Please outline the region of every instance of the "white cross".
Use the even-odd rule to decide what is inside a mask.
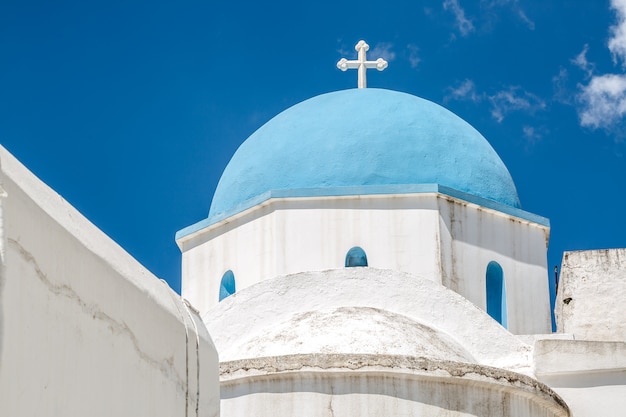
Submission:
[[[366,53],[369,49],[369,45],[364,40],[360,40],[355,47],[355,49],[358,53],[358,59],[350,61],[344,58],[338,61],[337,66],[340,70],[345,71],[349,69],[358,69],[358,88],[366,88],[366,70],[369,68],[376,68],[379,72],[388,67],[388,62],[381,58],[379,58],[375,61],[366,61]]]

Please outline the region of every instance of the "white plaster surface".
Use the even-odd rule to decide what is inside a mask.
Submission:
[[[534,367],[536,376],[562,375],[584,373],[594,373],[595,377],[599,372],[606,372],[610,373],[626,371],[626,342],[605,342],[578,340],[549,340],[545,339],[536,341],[534,347]]]
[[[230,362],[221,364],[222,390],[222,407],[226,416],[329,416],[350,415],[385,416],[470,416],[527,417],[570,416],[568,408],[551,389],[531,378],[503,370],[447,361],[430,360],[399,356],[377,355],[323,355],[318,354],[263,358]]]
[[[555,307],[555,313],[557,321],[557,331],[573,334],[576,339],[613,341],[626,341],[626,302],[626,249],[607,249],[586,251],[568,252],[564,253],[560,276],[560,280]]]
[[[508,328],[514,334],[548,333],[551,327],[547,265],[547,242],[549,229],[543,226],[456,200],[439,198],[438,202],[440,217],[441,282],[482,308],[486,310],[486,267],[491,260],[499,263],[502,268],[506,285]]]
[[[440,194],[419,194],[355,196],[284,199],[269,200],[247,211],[178,241],[183,253],[182,293],[204,314],[218,302],[221,277],[229,269],[233,271],[238,291],[266,279],[281,275],[343,267],[347,251],[355,245],[365,249],[370,267],[394,270],[421,276],[451,288],[484,310],[486,303],[485,275],[488,262],[497,261],[502,267],[506,279],[509,329],[514,333],[545,333],[550,331],[549,295],[546,259],[548,228],[499,212],[487,209]]]
[[[624,416],[626,408],[626,342],[606,342],[571,340],[540,340],[535,343],[534,350],[534,367],[537,378],[551,387],[565,400],[576,417],[591,417],[600,416],[613,417]]]
[[[553,387],[554,391],[567,403],[574,417],[624,417],[626,408],[626,391],[624,386],[606,385],[601,385],[579,388]]]
[[[524,372],[530,372],[530,347],[504,329],[482,310],[454,292],[430,280],[401,272],[368,268],[343,268],[333,270],[295,274],[264,281],[247,288],[225,299],[202,316],[212,336],[222,361],[269,356],[316,353],[334,353],[393,354],[439,358],[446,357]]]
[[[168,286],[145,269],[58,195],[35,177],[5,150],[0,148],[1,182],[6,194],[0,201],[1,248],[0,291],[0,416],[219,416],[218,360],[214,345],[197,313],[183,302]]]
[[[535,341],[534,350],[534,371],[538,380],[548,385],[553,389],[565,400],[576,417],[620,417],[625,415],[626,405],[626,342],[612,342],[558,339],[543,339]]]

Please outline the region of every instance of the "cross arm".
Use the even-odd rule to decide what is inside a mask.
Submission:
[[[350,61],[345,58],[343,58],[338,61],[337,66],[340,70],[345,71],[349,69],[358,69],[361,63],[360,61]]]
[[[375,61],[365,61],[364,64],[366,68],[375,68],[379,71],[383,71],[384,69],[388,67],[388,62],[382,58],[379,58]]]

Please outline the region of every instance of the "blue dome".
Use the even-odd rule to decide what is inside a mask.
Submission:
[[[514,183],[506,167],[494,150],[480,133],[459,117],[435,103],[404,93],[379,89],[350,89],[321,95],[302,102],[280,113],[255,132],[240,146],[225,169],[215,192],[208,218],[234,214],[249,207],[267,192],[297,190],[297,196],[322,195],[324,190],[332,191],[331,195],[341,195],[341,187],[361,187],[359,194],[385,186],[436,184],[517,208],[521,207]]]

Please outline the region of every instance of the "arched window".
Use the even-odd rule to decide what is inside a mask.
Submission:
[[[507,317],[506,288],[502,267],[496,261],[492,261],[487,265],[486,276],[486,287],[487,313],[504,327],[508,328]]]
[[[219,296],[219,301],[221,301],[225,298],[235,293],[236,291],[235,278],[233,273],[230,269],[223,274],[221,281]]]
[[[345,260],[345,267],[367,267],[368,265],[367,258],[365,253],[363,249],[357,246],[352,248],[347,252]]]

